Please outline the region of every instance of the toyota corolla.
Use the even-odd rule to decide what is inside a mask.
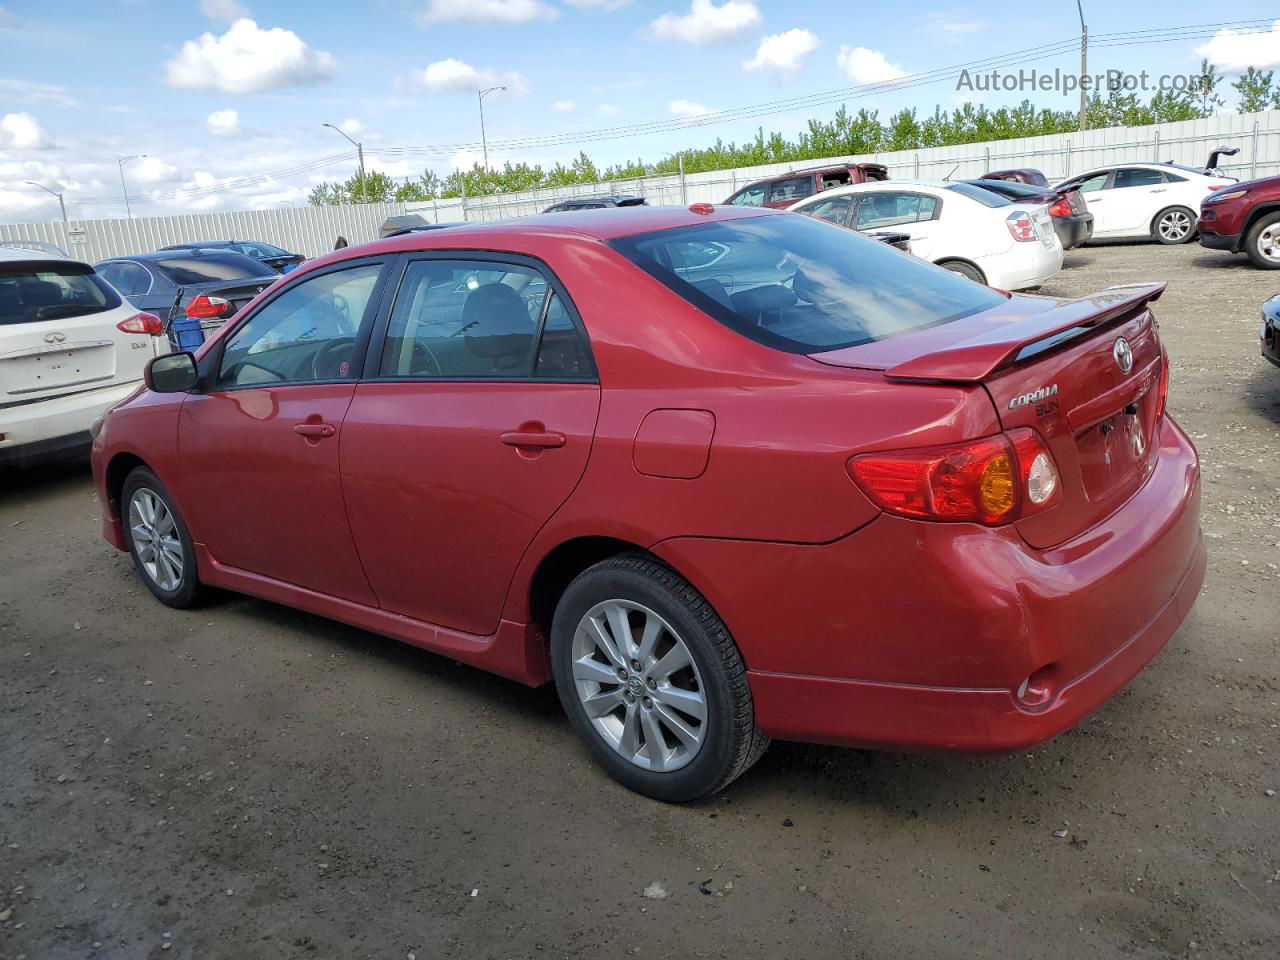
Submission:
[[[143,582],[163,604],[191,607],[209,586],[251,594],[391,636],[533,686],[553,681],[572,725],[598,764],[626,786],[663,800],[690,800],[720,789],[751,766],[771,737],[900,750],[1016,751],[1062,732],[1112,697],[1159,652],[1187,614],[1204,577],[1197,460],[1192,443],[1165,410],[1169,365],[1151,309],[1161,285],[1116,287],[1074,301],[1004,294],[830,224],[788,213],[701,205],[579,212],[406,235],[331,253],[278,280],[199,350],[152,360],[144,389],[112,409],[97,428],[93,459],[108,541],[130,554]]]

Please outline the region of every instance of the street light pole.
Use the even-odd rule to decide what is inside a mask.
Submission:
[[[1084,78],[1088,75],[1087,60],[1087,53],[1088,35],[1081,4],[1081,0],[1077,0],[1077,4],[1081,27],[1081,65],[1080,86],[1079,131],[1084,132],[1087,126],[1087,97]]]
[[[145,158],[149,155],[131,155],[118,159],[118,165],[123,194],[128,218],[132,219],[131,209],[123,170],[126,163],[132,160]]]
[[[33,181],[25,181],[26,184],[35,186],[56,197],[59,203],[63,222],[66,227],[68,220],[62,192],[56,192],[51,189]]]
[[[367,201],[365,169],[363,154],[362,143],[355,141],[348,135],[338,127],[325,122],[322,126],[327,127],[337,132],[357,148],[359,173],[360,195],[362,201]]]
[[[483,99],[485,95],[493,92],[506,90],[506,86],[495,86],[478,91],[478,96],[483,155],[484,169],[488,170],[487,147],[487,141],[485,131],[483,103]]]

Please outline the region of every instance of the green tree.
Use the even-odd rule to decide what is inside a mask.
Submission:
[[[1262,71],[1253,66],[1249,66],[1246,71],[1231,85],[1239,94],[1240,99],[1238,109],[1241,114],[1265,110],[1275,106],[1280,106],[1280,91],[1273,89],[1274,71]]]
[[[1225,100],[1218,94],[1218,89],[1224,78],[1218,74],[1214,65],[1204,58],[1201,63],[1194,86],[1193,94],[1199,109],[1201,117],[1213,116],[1217,109],[1225,105]]]

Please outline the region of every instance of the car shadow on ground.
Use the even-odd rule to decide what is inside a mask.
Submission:
[[[0,503],[12,502],[31,495],[55,495],[77,488],[82,488],[91,481],[91,471],[88,455],[77,457],[43,462],[27,466],[12,465],[0,467]]]
[[[1210,269],[1238,269],[1252,271],[1256,270],[1245,254],[1233,254],[1225,252],[1206,251],[1191,258],[1191,266]]]
[[[1259,356],[1258,366],[1248,381],[1245,396],[1247,404],[1258,414],[1276,424],[1280,424],[1280,369]]]

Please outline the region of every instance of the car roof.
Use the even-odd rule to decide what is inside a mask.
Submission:
[[[701,204],[693,204],[689,207],[651,205],[619,208],[615,207],[571,211],[492,221],[462,223],[445,230],[415,231],[337,250],[309,262],[304,269],[362,256],[425,250],[502,250],[508,247],[515,253],[529,240],[552,238],[603,242],[620,237],[676,228],[765,216],[783,216],[786,212],[764,208]]]
[[[204,247],[183,246],[144,253],[126,254],[105,258],[102,262],[119,260],[142,261],[147,262],[179,258],[184,256],[194,259],[213,257],[223,258],[228,257],[253,260],[238,252],[218,249],[210,253],[203,253]]]
[[[29,263],[48,262],[60,264],[73,264],[82,265],[91,270],[93,269],[87,262],[37,249],[8,247],[0,247],[0,263],[6,263],[10,264],[24,262]]]
[[[918,179],[912,180],[900,179],[885,181],[870,181],[862,183],[840,185],[820,192],[803,199],[827,198],[851,193],[892,191],[907,188],[923,188],[926,192],[943,190],[960,181],[951,181]]]
[[[228,240],[213,240],[211,241],[204,241],[186,242],[168,245],[161,250],[170,250],[200,248],[225,247],[242,241]]]

